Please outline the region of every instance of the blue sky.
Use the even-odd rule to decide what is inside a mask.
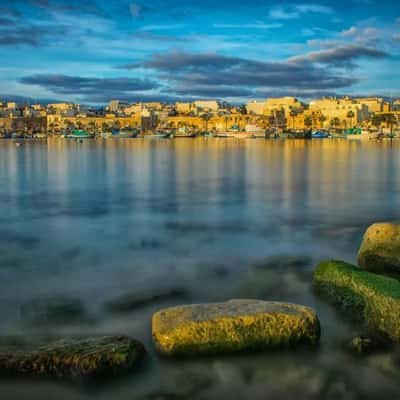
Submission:
[[[290,2],[204,0],[200,2],[177,0],[130,1],[72,0],[0,0],[0,98],[22,96],[40,100],[44,99],[74,101],[83,103],[100,104],[114,98],[130,101],[162,100],[223,99],[234,102],[243,102],[250,98],[262,99],[270,96],[292,95],[305,99],[332,94],[400,96],[400,5],[393,1],[351,0]]]

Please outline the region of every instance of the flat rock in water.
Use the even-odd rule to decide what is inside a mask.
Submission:
[[[357,319],[362,319],[370,330],[380,333],[394,341],[400,342],[400,282],[392,278],[368,272],[347,263],[339,261],[327,261],[319,264],[314,273],[314,285],[318,291],[324,295],[341,308],[351,314]]]
[[[66,296],[45,296],[41,297],[35,298],[21,306],[20,311],[21,317],[27,321],[34,324],[42,324],[51,323],[60,324],[72,322],[81,322],[87,317],[82,302],[78,299]]]
[[[312,259],[307,256],[300,256],[280,255],[276,255],[267,258],[264,260],[258,262],[254,265],[258,269],[272,269],[276,270],[283,269],[283,270],[288,269],[293,269],[300,270],[308,266],[312,265]]]
[[[108,378],[122,374],[133,368],[141,360],[145,353],[144,346],[136,340],[126,337],[105,336],[75,339],[65,339],[31,349],[3,351],[0,352],[0,376],[9,377],[25,376],[46,378],[69,379],[85,379]]]
[[[151,292],[146,292],[128,293],[110,301],[105,304],[106,309],[113,312],[119,313],[123,313],[132,311],[136,309],[156,302],[179,298],[184,298],[187,294],[185,290],[180,288],[170,288]]]
[[[382,273],[400,273],[400,224],[386,223],[376,223],[368,228],[364,235],[362,243],[358,253],[358,263],[360,267],[371,272]]]
[[[152,324],[153,340],[159,352],[165,355],[193,355],[227,353],[249,350],[266,349],[303,343],[315,344],[319,341],[320,329],[319,321],[314,311],[307,307],[288,303],[270,302],[254,300],[232,300],[227,302],[181,306],[162,310],[153,315]]]

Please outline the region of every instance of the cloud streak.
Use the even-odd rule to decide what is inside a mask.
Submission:
[[[159,87],[158,83],[150,80],[124,77],[120,78],[102,78],[86,77],[62,75],[44,74],[27,76],[20,79],[19,82],[26,85],[36,85],[53,93],[59,95],[74,95],[82,96],[87,100],[96,96],[113,97],[128,97],[143,91],[150,91]]]
[[[337,47],[311,52],[304,55],[290,58],[289,61],[297,64],[312,63],[317,63],[328,64],[339,67],[353,68],[356,66],[355,61],[362,58],[381,59],[388,57],[390,55],[383,50],[379,50],[374,48],[357,45],[347,44],[349,45],[340,45]]]

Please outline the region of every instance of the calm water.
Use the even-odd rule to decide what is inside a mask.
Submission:
[[[340,342],[360,329],[345,321],[312,293],[310,286],[313,268],[320,258],[338,258],[354,262],[363,231],[372,221],[400,219],[400,144],[326,140],[316,141],[210,140],[141,140],[77,142],[59,140],[31,143],[18,148],[10,141],[0,141],[0,335],[128,334],[143,341],[151,354],[141,371],[123,380],[93,389],[47,383],[0,382],[0,399],[127,399],[224,398],[242,399],[287,398],[379,398],[383,390],[389,396],[400,397],[400,385],[392,354],[381,354],[358,360],[341,351]],[[161,307],[182,303],[225,300],[238,297],[299,302],[317,308],[322,324],[322,340],[319,350],[204,359],[195,361],[170,361],[159,359],[151,348],[150,319],[153,312]],[[22,305],[43,295],[66,296],[80,300],[88,316],[82,321],[63,324],[34,324],[19,312]],[[139,308],[131,313],[120,315],[105,311],[104,303],[123,294],[163,290],[168,288],[185,288],[188,293],[186,300],[172,299]],[[303,263],[296,266],[276,260],[302,256]]]

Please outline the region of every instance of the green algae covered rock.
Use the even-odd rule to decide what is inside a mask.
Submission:
[[[319,341],[320,329],[319,321],[314,311],[307,307],[287,303],[269,302],[254,300],[232,300],[227,302],[183,306],[170,308],[162,310],[153,315],[152,324],[153,340],[159,352],[165,355],[178,356],[225,353],[270,348],[293,345],[301,343],[315,344]]]
[[[125,337],[118,337],[107,336],[101,337],[59,340],[47,345],[42,345],[36,348],[19,350],[1,350],[0,355],[0,376],[6,377],[23,376],[64,379],[86,379],[105,378],[115,376],[130,370],[141,360],[145,353],[143,345],[136,340]]]
[[[352,315],[364,321],[368,327],[381,333],[395,341],[400,341],[400,282],[392,278],[379,275],[368,272],[347,263],[339,261],[327,261],[319,264],[314,274],[314,284],[317,290],[328,297],[335,303],[341,306],[341,308],[352,313]]]
[[[377,223],[370,226],[365,233],[363,239],[358,255],[358,262],[361,268],[372,272],[383,273],[400,273],[400,225],[391,223]]]

